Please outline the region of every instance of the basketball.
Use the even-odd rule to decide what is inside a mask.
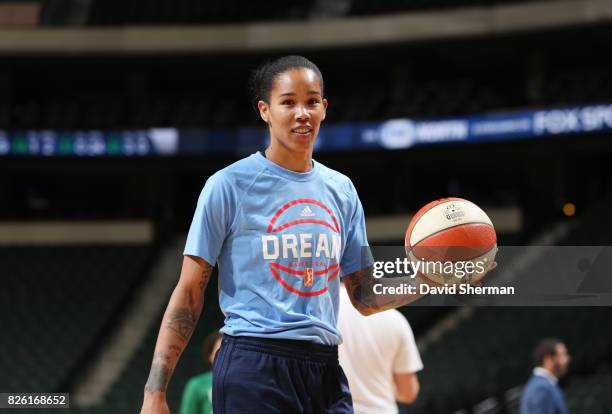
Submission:
[[[420,209],[413,217],[406,232],[405,242],[406,252],[416,274],[420,277],[425,277],[430,281],[440,285],[478,282],[484,277],[490,264],[494,261],[497,250],[497,236],[492,222],[485,212],[477,205],[465,199],[450,197],[430,202]]]

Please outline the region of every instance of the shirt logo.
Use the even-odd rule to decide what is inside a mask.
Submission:
[[[304,198],[290,201],[277,210],[270,221],[265,234],[261,236],[262,250],[262,258],[268,261],[268,268],[273,277],[288,291],[300,296],[308,297],[321,295],[328,291],[328,284],[340,274],[341,236],[339,224],[332,210],[322,203],[313,199]],[[316,210],[320,214],[318,218],[314,218]],[[301,204],[305,204],[303,208],[299,208]]]
[[[313,285],[313,269],[311,268],[306,268],[304,272],[304,285],[310,287]]]
[[[314,213],[308,205],[301,211],[300,216],[305,217],[312,217],[316,215]]]

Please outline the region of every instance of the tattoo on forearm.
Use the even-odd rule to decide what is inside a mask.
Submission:
[[[169,367],[161,364],[153,363],[150,372],[147,382],[145,386],[145,390],[150,391],[160,391],[165,392],[167,388],[171,375],[171,371]]]
[[[380,283],[384,286],[400,286],[403,284],[419,284],[419,280],[409,277],[387,278],[374,278],[372,274],[372,268],[366,268],[349,275],[344,279],[347,290],[355,305],[359,310],[367,314],[374,313],[402,306],[412,302],[421,297],[420,294],[409,295],[379,294],[374,294],[374,284]]]
[[[173,334],[174,340],[164,348],[157,351],[154,355],[153,361],[148,379],[144,390],[151,391],[166,391],[167,386],[175,366],[194,330],[202,307],[203,297],[203,293],[209,281],[212,271],[212,266],[206,263],[200,277],[199,284],[200,292],[196,292],[195,289],[190,289],[187,297],[188,303],[187,307],[174,308],[170,309],[164,324]]]
[[[204,269],[201,275],[200,282],[199,284],[200,290],[204,291],[210,279],[212,273],[213,267],[206,263],[204,267]]]
[[[153,361],[148,379],[144,390],[151,391],[166,391],[173,370],[180,355],[182,348],[176,345],[169,345],[169,351],[173,351],[173,355],[169,354],[166,350],[160,350],[154,354]]]
[[[195,313],[190,308],[179,308],[172,311],[167,322],[166,326],[178,335],[181,340],[187,342],[191,336],[195,327],[197,319]]]
[[[353,273],[344,279],[346,287],[350,297],[352,297],[357,306],[362,309],[371,308],[372,304],[368,297],[367,292],[370,291],[370,285],[372,281],[371,272],[369,268],[367,269],[363,269]]]
[[[157,362],[166,365],[170,363],[170,357],[167,352],[163,351],[160,351],[154,354],[154,363]]]
[[[178,358],[181,354],[183,350],[184,349],[177,345],[172,344],[174,345],[170,345],[169,348],[172,352],[173,350],[174,355]]]

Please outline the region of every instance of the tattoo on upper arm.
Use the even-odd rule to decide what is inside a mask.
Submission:
[[[213,268],[210,264],[206,263],[205,262],[204,267],[204,268],[200,277],[200,279],[199,286],[201,291],[204,291],[210,279],[212,272]]]
[[[191,336],[196,325],[197,319],[194,311],[188,308],[179,308],[173,310],[168,319],[166,326],[178,335],[181,340],[187,342]]]

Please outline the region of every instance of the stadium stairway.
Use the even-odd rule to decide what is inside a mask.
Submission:
[[[142,402],[144,386],[147,380],[159,328],[166,304],[178,278],[180,266],[176,259],[180,259],[184,237],[171,243],[164,249],[158,262],[160,269],[153,272],[149,281],[142,286],[140,294],[135,296],[133,305],[130,309],[131,313],[148,313],[152,311],[152,318],[143,323],[145,329],[137,335],[139,341],[134,341],[135,348],[122,353],[120,366],[113,368],[113,382],[103,379],[109,388],[102,392],[95,391],[96,399],[89,395],[81,401],[87,403],[71,407],[71,412],[79,414],[131,414],[139,412]],[[178,412],[183,388],[191,377],[203,372],[205,366],[202,348],[203,339],[211,332],[218,330],[222,324],[223,318],[218,306],[217,289],[217,279],[215,270],[212,280],[207,289],[203,311],[195,331],[176,368],[168,389],[167,396],[171,412]],[[88,382],[95,384],[97,375],[104,379],[105,373],[103,371],[89,378]],[[132,316],[128,315],[127,322],[141,323]],[[130,333],[129,325],[125,325],[119,331]],[[110,341],[111,346],[121,345],[122,341]],[[85,394],[93,392],[88,386],[80,389],[89,391]],[[142,329],[142,326],[131,326],[136,329]],[[98,365],[103,366],[103,361],[99,361]],[[103,353],[96,358],[104,358]],[[121,348],[116,350],[121,354]]]
[[[165,306],[178,278],[181,266],[182,257],[179,253],[184,245],[184,238],[177,238],[173,243],[169,243],[157,256],[156,262],[151,273],[138,288],[113,331],[110,332],[105,341],[99,348],[98,354],[93,358],[95,362],[74,381],[75,385],[72,396],[73,402],[80,406],[90,407],[99,404],[123,371],[149,330],[157,326],[159,309]]]

